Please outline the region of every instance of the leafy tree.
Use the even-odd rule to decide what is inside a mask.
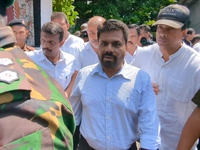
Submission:
[[[103,16],[104,18],[108,19],[112,18],[121,20],[127,24],[134,23],[138,24],[142,24],[144,23],[150,25],[154,23],[158,13],[161,8],[170,4],[175,3],[176,3],[176,0],[75,0],[74,4],[75,8],[75,9],[79,14],[79,19],[77,19],[76,26],[77,29],[80,28],[80,25],[85,22],[90,18],[95,15]]]
[[[67,15],[70,25],[74,25],[75,19],[77,19],[78,13],[78,12],[73,9],[76,8],[72,5],[74,1],[75,0],[53,0],[53,11],[56,12],[63,12]]]

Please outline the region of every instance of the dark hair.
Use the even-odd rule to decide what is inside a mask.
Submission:
[[[190,35],[194,32],[196,31],[192,28],[188,28],[187,31],[188,29],[187,34],[191,34]]]
[[[61,42],[63,40],[64,32],[63,28],[57,23],[50,21],[52,22],[48,22],[43,25],[41,31],[49,34],[54,35],[59,34],[60,35],[59,38],[59,42]]]
[[[123,33],[124,39],[126,44],[127,44],[128,38],[128,28],[126,24],[121,21],[113,19],[108,19],[110,20],[105,21],[102,25],[98,26],[98,34],[97,32],[98,40],[101,34],[102,33],[106,32],[111,31],[121,30]]]
[[[51,16],[51,21],[55,19],[62,18],[64,18],[67,25],[69,23],[68,19],[66,15],[67,14],[65,14],[62,12],[53,12]]]
[[[130,24],[126,26],[130,29],[136,29],[138,36],[140,36],[140,27],[136,24]]]
[[[146,32],[150,32],[151,28],[147,25],[145,24],[143,24],[138,27],[141,29],[142,29]]]
[[[200,38],[200,34],[196,34],[192,40],[191,41],[193,44],[197,39],[199,42]]]

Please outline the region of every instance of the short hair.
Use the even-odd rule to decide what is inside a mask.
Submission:
[[[188,29],[187,34],[191,34],[190,35],[194,32],[196,31],[192,28],[188,28],[187,31]]]
[[[143,24],[139,26],[140,28],[141,29],[142,29],[146,32],[150,32],[151,30],[150,26],[146,25],[147,24]]]
[[[110,20],[105,21],[102,25],[98,26],[97,30],[98,28],[97,37],[98,35],[98,40],[101,34],[102,33],[112,31],[121,30],[123,33],[124,39],[126,44],[127,44],[129,31],[128,32],[128,28],[126,24],[119,20],[112,19],[108,19]]]
[[[64,32],[63,28],[57,23],[50,21],[52,22],[49,22],[45,23],[42,27],[41,32],[44,32],[48,34],[54,35],[59,34],[59,42],[61,42],[63,40]]]
[[[140,27],[136,24],[130,24],[126,26],[130,29],[136,29],[138,36],[140,36]]]
[[[68,19],[65,13],[61,12],[53,12],[51,16],[51,21],[55,19],[62,18],[64,18],[67,25],[69,23]]]

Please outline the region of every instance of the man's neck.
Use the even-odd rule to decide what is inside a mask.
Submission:
[[[26,43],[16,43],[15,45],[21,48],[22,49],[24,49],[24,47]]]
[[[136,45],[130,49],[127,49],[127,51],[130,55],[134,55],[135,52],[138,46]]]
[[[162,52],[163,56],[162,57],[166,63],[169,59],[170,55],[171,55],[175,53],[181,48],[182,44],[181,42],[180,45],[175,46],[177,47],[166,47],[168,48],[164,47],[160,47],[160,51]]]
[[[47,58],[51,63],[55,65],[60,59],[60,53],[58,54],[54,57],[47,57],[46,55]]]
[[[108,68],[102,67],[103,70],[109,79],[110,78],[114,76],[114,75],[118,73],[123,66],[124,64],[124,62],[123,62],[115,68]]]
[[[66,35],[65,33],[63,40],[64,39],[65,42],[68,38],[70,33],[67,31]]]

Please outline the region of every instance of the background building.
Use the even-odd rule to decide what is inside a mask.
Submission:
[[[29,36],[27,40],[27,44],[31,46],[38,47],[40,46],[40,30],[42,25],[46,22],[50,21],[50,17],[52,12],[52,0],[15,0],[15,2],[13,6],[7,9],[8,21],[8,22],[15,18],[17,18],[24,19],[27,26],[30,32],[29,31]]]

